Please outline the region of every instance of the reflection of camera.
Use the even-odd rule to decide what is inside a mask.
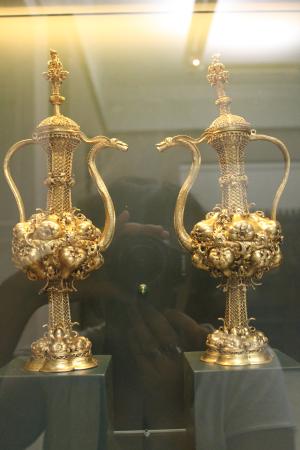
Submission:
[[[107,269],[109,270],[112,279],[123,285],[128,290],[135,290],[140,283],[145,283],[150,286],[156,286],[162,283],[174,283],[174,280],[180,279],[181,263],[181,253],[179,249],[172,248],[168,242],[143,234],[139,234],[134,236],[121,236],[112,246]]]

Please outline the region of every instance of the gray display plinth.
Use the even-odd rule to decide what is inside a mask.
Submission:
[[[54,374],[26,372],[23,367],[26,359],[21,357],[15,359],[6,366],[0,369],[0,450],[11,450],[28,449],[41,450],[105,450],[113,448],[112,431],[112,419],[111,415],[112,405],[111,356],[97,356],[98,366],[94,369]]]
[[[201,352],[193,352],[185,353],[185,395],[186,417],[189,441],[188,449],[207,450],[226,450],[230,448],[265,450],[269,448],[276,448],[293,450],[300,449],[299,431],[300,421],[300,364],[281,352],[275,351],[272,363],[256,366],[228,367],[205,363],[200,360]]]

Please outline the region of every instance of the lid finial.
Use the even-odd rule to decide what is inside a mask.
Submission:
[[[50,102],[54,107],[54,114],[59,116],[60,112],[59,107],[65,100],[65,97],[60,95],[60,87],[62,83],[67,77],[69,73],[68,71],[64,70],[63,66],[55,50],[50,50],[50,56],[51,58],[48,62],[48,71],[43,73],[44,78],[50,82],[51,88]]]
[[[216,86],[217,96],[216,105],[219,105],[220,110],[220,114],[230,114],[230,110],[231,98],[226,95],[225,89],[225,85],[228,81],[229,77],[229,72],[225,69],[225,65],[219,61],[220,56],[221,55],[217,54],[212,57],[212,63],[208,67],[207,79],[211,86]]]

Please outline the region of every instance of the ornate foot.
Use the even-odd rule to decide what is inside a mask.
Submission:
[[[46,333],[44,337],[33,343],[31,347],[32,352],[32,356],[26,364],[25,369],[29,371],[54,372],[65,372],[90,368],[98,366],[95,358],[93,358],[91,351],[91,342],[85,337],[81,336],[76,332],[72,331],[66,331],[61,327],[58,326],[54,331],[55,332]]]
[[[268,339],[262,332],[258,331],[253,327],[247,327],[236,327],[229,330],[223,327],[208,335],[206,343],[207,349],[201,357],[201,360],[206,362],[229,366],[236,366],[258,364],[268,363],[272,360],[273,354],[268,345]]]

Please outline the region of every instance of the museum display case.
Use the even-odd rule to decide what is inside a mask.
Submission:
[[[1,164],[5,164],[5,155],[14,143],[30,137],[43,120],[52,114],[47,83],[41,74],[47,70],[50,49],[54,60],[58,54],[68,75],[60,92],[66,99],[61,109],[64,116],[72,118],[88,136],[116,137],[129,146],[127,154],[103,149],[95,161],[112,200],[116,216],[115,232],[100,270],[91,272],[82,282],[75,282],[70,300],[72,328],[91,343],[98,366],[90,369],[59,373],[35,373],[24,370],[24,363],[30,355],[32,342],[37,339],[48,320],[48,294],[41,292],[46,280],[28,281],[25,273],[16,269],[12,260],[12,229],[20,218],[3,171],[0,177],[1,200],[0,231],[0,450],[80,450],[114,449],[119,450],[196,450],[300,449],[300,305],[298,301],[300,244],[299,154],[300,122],[300,1],[197,1],[187,0],[101,1],[17,0],[0,2],[1,92],[0,114]],[[256,318],[250,325],[266,334],[272,360],[266,359],[263,364],[224,366],[204,361],[206,344],[219,327],[225,308],[225,296],[215,279],[192,265],[190,252],[180,245],[173,223],[176,200],[190,170],[191,155],[183,150],[184,142],[178,142],[178,149],[159,154],[155,146],[171,135],[197,140],[217,116],[216,95],[207,80],[208,67],[216,53],[231,75],[224,88],[233,101],[232,113],[244,117],[258,135],[271,136],[284,143],[291,157],[290,176],[277,208],[277,219],[282,226],[281,264],[265,273],[260,287],[248,286],[248,318]],[[245,162],[247,200],[244,206],[272,218],[272,201],[284,175],[282,156],[272,142],[248,140]],[[10,160],[10,170],[24,201],[27,219],[45,208],[49,183],[46,147],[30,142]],[[218,187],[220,172],[215,149],[203,142],[201,146],[201,172],[187,196],[183,224],[189,234],[222,199]],[[76,182],[72,188],[72,202],[101,232],[105,226],[106,212],[89,172],[88,157],[91,145],[80,141],[68,174]],[[239,170],[238,163],[223,161],[222,172]]]

